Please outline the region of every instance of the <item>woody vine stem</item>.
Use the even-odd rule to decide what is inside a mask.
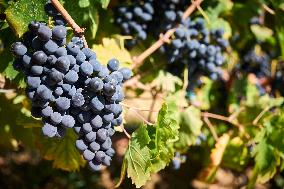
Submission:
[[[77,24],[76,23],[71,16],[67,11],[61,4],[58,0],[51,0],[51,2],[57,10],[62,16],[70,26],[72,28],[75,35],[81,37],[84,41],[84,47],[87,48],[88,46],[88,45],[84,36],[85,28],[82,28]]]

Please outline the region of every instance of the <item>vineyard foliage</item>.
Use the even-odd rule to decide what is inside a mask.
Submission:
[[[193,1],[180,0],[181,6],[176,5],[176,19],[170,22],[168,16],[156,11],[158,6],[162,7],[163,1],[142,1],[130,0],[126,2],[115,0],[60,0],[60,2],[79,26],[86,29],[84,35],[89,46],[96,54],[97,61],[105,65],[112,57],[120,61],[120,66],[132,69],[133,77],[124,87],[125,99],[122,103],[123,109],[123,124],[114,128],[117,134],[124,135],[129,142],[120,162],[121,174],[115,180],[118,186],[128,177],[137,188],[143,187],[157,173],[170,167],[190,165],[191,161],[181,158],[194,156],[201,151],[191,149],[202,149],[206,151],[195,179],[210,183],[214,181],[218,169],[224,168],[239,173],[244,173],[249,169],[251,173],[246,184],[248,188],[253,188],[256,183],[269,183],[283,173],[284,165],[284,89],[284,0],[255,0],[243,1],[221,0],[205,0],[196,8],[187,21],[178,19]],[[68,131],[64,138],[46,138],[41,134],[42,121],[31,116],[31,103],[25,95],[26,84],[23,73],[16,71],[13,67],[14,58],[11,52],[11,45],[23,37],[28,30],[29,23],[34,20],[46,22],[50,26],[54,25],[44,8],[47,0],[1,0],[0,5],[0,95],[0,144],[2,151],[17,151],[20,146],[40,152],[42,158],[51,162],[53,168],[68,171],[79,171],[87,168],[86,162],[74,146],[77,136],[73,130]],[[142,17],[137,20],[128,20],[124,22],[117,18],[124,19],[125,13],[118,12],[120,7],[128,7],[127,13],[135,12],[135,8],[144,6],[153,3],[154,11],[151,15],[152,20]],[[164,45],[145,59],[142,63],[137,63],[135,59],[149,47],[163,36],[159,35],[174,27],[180,28],[169,39],[164,41]],[[128,23],[130,28],[134,22],[146,26],[137,33],[125,29],[123,24]],[[146,107],[142,100],[146,93],[153,102]],[[74,34],[71,27],[67,27],[67,41],[70,41]],[[212,49],[213,54],[202,54],[202,48]],[[197,46],[193,47],[191,41],[197,41]],[[146,36],[141,32],[146,32]]]

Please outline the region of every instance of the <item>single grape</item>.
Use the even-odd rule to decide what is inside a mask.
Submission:
[[[96,77],[91,79],[90,80],[88,83],[89,86],[91,91],[97,92],[102,90],[104,85],[102,80],[100,78]]]
[[[75,145],[78,150],[82,152],[86,150],[88,147],[86,143],[85,144],[84,140],[80,139],[78,140],[76,140]]]
[[[95,153],[91,152],[91,151],[87,149],[83,152],[83,156],[85,160],[90,161],[95,157]]]
[[[75,58],[78,65],[81,65],[84,61],[85,63],[86,58],[85,54],[81,51],[79,51]]]
[[[51,55],[49,54],[54,54],[58,48],[58,46],[54,41],[50,40],[48,40],[43,46],[43,51],[44,49],[45,53]]]
[[[54,26],[52,30],[52,38],[56,39],[57,40],[63,40],[66,36],[67,32],[66,27],[60,25],[58,26]]]
[[[44,110],[43,108],[41,112],[42,116],[48,118],[46,117],[50,117],[53,112],[53,110],[51,106],[48,106],[44,108]]]
[[[91,59],[96,59],[96,53],[95,53],[89,48],[83,48],[82,51],[86,57],[88,59],[92,57],[94,57]]]
[[[52,122],[54,125],[58,125],[60,122],[61,124],[62,118],[61,114],[57,112],[53,112],[50,117],[51,124]]]
[[[100,145],[96,142],[92,142],[89,146],[91,151],[95,152],[99,150],[100,150]]]
[[[80,107],[85,103],[84,96],[80,93],[76,92],[76,93],[72,98],[72,105],[75,107]]]
[[[96,161],[100,163],[103,161],[106,155],[103,151],[98,151],[95,153],[95,157],[92,158],[95,158]]]
[[[101,148],[101,149],[105,151],[109,149],[110,147],[111,149],[112,142],[110,138],[108,138],[102,143]]]
[[[51,99],[52,93],[52,91],[44,85],[40,85],[40,87],[39,85],[36,91],[36,95],[42,100],[47,101],[50,99]]]
[[[94,97],[91,101],[90,105],[91,105],[92,110],[95,110],[93,111],[98,112],[104,109],[104,105],[102,101],[97,97]]]
[[[111,157],[106,155],[102,162],[104,166],[105,165],[106,166],[110,166],[111,158]]]
[[[108,113],[110,114],[104,114],[103,117],[102,116],[104,122],[106,123],[110,123],[114,118],[114,114],[112,113]]]
[[[80,66],[80,73],[86,76],[90,76],[93,72],[93,66],[88,62],[87,61],[83,62]]]
[[[41,65],[45,63],[47,60],[47,55],[42,51],[37,51],[33,54],[32,61],[36,64]]]
[[[114,59],[109,60],[107,64],[108,69],[112,72],[115,71],[117,71],[119,67],[119,61],[118,60],[113,58]]]
[[[77,81],[79,77],[77,73],[73,70],[69,70],[64,77],[64,80],[68,83],[73,84]]]
[[[11,50],[14,55],[14,56],[19,57],[20,57],[26,54],[27,53],[27,49],[25,45],[23,43],[19,42],[14,42],[16,43],[13,43]]]
[[[84,123],[82,127],[82,129],[86,134],[92,131],[92,127],[90,123]]]
[[[43,127],[42,126],[42,131],[43,135],[44,135],[48,137],[54,137],[56,135],[57,131],[57,127],[54,126],[48,123],[45,123]]]
[[[97,129],[101,127],[102,127],[103,123],[103,122],[102,118],[98,115],[97,115],[90,121],[92,122],[90,122],[93,128]]]
[[[60,57],[67,56],[67,49],[66,51],[65,47],[59,47],[55,52],[55,56],[59,58]]]
[[[93,59],[94,60],[90,60],[89,62],[92,66],[93,67],[93,71],[94,73],[98,73],[102,70],[102,66],[97,60]]]
[[[58,83],[62,81],[64,76],[62,73],[57,70],[53,68],[52,67],[51,73],[50,71],[48,78],[49,76],[50,80],[56,83]]]
[[[47,57],[47,61],[46,61],[49,66],[54,66],[57,60],[57,59],[54,55],[50,55]]]
[[[55,104],[59,111],[65,111],[69,109],[70,107],[70,99],[69,99],[65,97],[60,97],[56,99]]]
[[[41,83],[41,81],[40,77],[34,77],[28,76],[27,79],[27,86],[31,89],[35,89],[39,87]]]
[[[48,41],[51,37],[52,36],[52,32],[49,27],[44,25],[40,25],[40,26],[37,32],[37,36],[38,36],[40,40],[44,41]]]
[[[127,68],[122,68],[118,70],[123,76],[123,81],[125,81],[131,78],[132,74],[131,70]]]
[[[88,164],[89,168],[93,171],[95,172],[101,170],[101,164],[93,161],[89,161]]]
[[[97,140],[101,142],[103,142],[108,138],[107,135],[107,130],[102,128],[103,129],[99,129],[97,132]]]
[[[85,137],[88,142],[94,142],[96,138],[96,133],[91,131],[90,133],[89,131],[88,135],[87,133]]]
[[[41,66],[34,65],[33,67],[32,65],[30,72],[31,70],[31,72],[34,76],[38,76],[42,74],[43,72],[43,67]]]
[[[69,70],[70,62],[68,58],[69,57],[63,56],[62,56],[58,58],[55,65],[58,69],[59,70],[65,73],[66,72]]]

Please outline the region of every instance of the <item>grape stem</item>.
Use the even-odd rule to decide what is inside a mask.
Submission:
[[[0,93],[12,93],[16,91],[13,89],[0,89]]]
[[[57,10],[62,16],[71,27],[72,28],[75,35],[81,37],[83,39],[84,43],[84,47],[87,48],[88,46],[86,40],[84,36],[85,28],[81,28],[79,25],[78,26],[71,16],[67,11],[61,4],[58,0],[51,0],[51,2]]]
[[[269,109],[271,108],[267,107],[263,109],[253,121],[253,125],[257,125],[258,122],[267,111],[269,111]]]
[[[214,139],[216,140],[214,141],[218,141],[219,139],[217,133],[214,128],[214,127],[208,118],[209,117],[204,117],[204,119],[203,117],[204,121],[207,125],[209,129],[212,134]]]
[[[174,28],[169,30],[164,34],[160,34],[160,37],[158,41],[157,41],[153,44],[141,54],[138,56],[133,57],[133,61],[134,63],[132,67],[132,69],[139,67],[143,62],[144,60],[158,49],[165,43],[169,41],[170,38],[174,33],[176,29],[177,28]],[[191,15],[196,8],[200,5],[203,0],[193,0],[192,3],[186,10],[183,14],[182,18],[185,19]]]
[[[124,106],[130,111],[131,111],[136,115],[138,115],[136,116],[140,119],[145,123],[149,125],[154,125],[154,124],[145,119],[139,112],[139,111],[131,107],[128,107]]]
[[[127,104],[121,102],[120,104],[125,107],[127,108],[131,108],[139,111],[143,111],[154,112],[159,112],[157,110],[153,110],[144,108],[133,107]]]
[[[123,125],[120,126],[124,133],[128,139],[131,139],[131,135],[128,133]]]
[[[206,112],[202,112],[201,115],[203,118],[211,118],[219,120],[230,123],[231,124],[237,127],[240,131],[241,132],[245,135],[245,137],[249,139],[251,137],[246,133],[244,131],[244,127],[243,125],[238,123],[233,120],[233,118],[236,118],[238,114],[242,111],[244,110],[242,109],[243,110],[238,110],[230,116],[228,117],[212,113]],[[206,122],[205,119],[204,121]]]

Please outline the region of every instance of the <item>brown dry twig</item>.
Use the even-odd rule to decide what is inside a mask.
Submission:
[[[86,40],[84,36],[84,33],[85,29],[80,27],[80,26],[76,24],[76,23],[71,16],[67,11],[61,4],[58,0],[51,0],[51,2],[53,5],[66,21],[70,26],[73,30],[74,34],[82,38],[84,42],[84,47],[87,48],[88,46]]]

